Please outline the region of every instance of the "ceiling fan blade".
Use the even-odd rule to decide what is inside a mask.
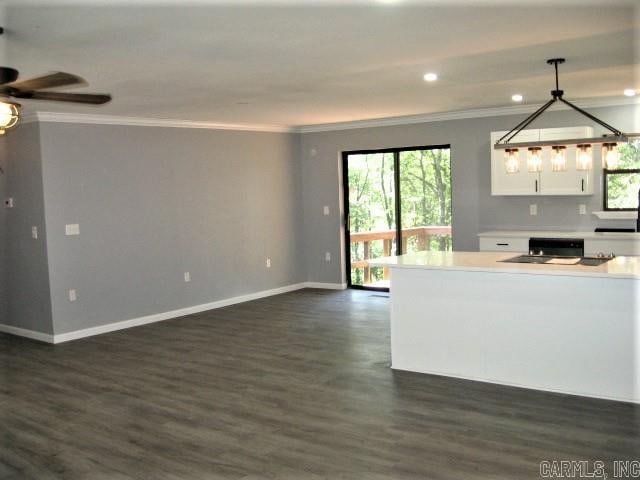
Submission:
[[[45,89],[64,86],[77,85],[87,85],[87,82],[81,77],[71,74],[63,72],[53,72],[53,73],[42,76],[24,80],[19,80],[2,86],[12,89],[24,91],[29,91]]]
[[[108,94],[95,94],[73,93],[56,92],[34,91],[28,91],[26,92],[22,92],[12,93],[12,96],[18,98],[66,102],[90,104],[95,104],[97,105],[106,103],[110,101],[112,97]]]

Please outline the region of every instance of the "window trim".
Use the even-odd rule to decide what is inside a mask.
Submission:
[[[633,174],[635,173],[640,174],[640,168],[635,169],[603,169],[603,203],[604,211],[636,211],[638,208],[610,208],[608,205],[608,175],[625,174]]]

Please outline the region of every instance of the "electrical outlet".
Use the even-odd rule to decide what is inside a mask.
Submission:
[[[38,230],[37,226],[32,226],[31,230],[32,238],[34,239],[38,239]]]
[[[271,268],[271,260],[270,258],[266,258],[266,266],[267,268]]]
[[[75,289],[70,289],[68,292],[69,301],[71,302],[75,302],[77,299],[77,294]]]
[[[80,235],[80,231],[79,224],[67,224],[65,227],[65,234],[68,236]]]
[[[580,204],[579,207],[579,214],[582,215],[586,215],[586,205],[584,204]]]
[[[531,216],[536,216],[538,212],[537,205],[538,204],[530,204],[529,209],[529,211]]]
[[[189,282],[191,281],[190,272],[184,272],[184,282],[188,283]]]
[[[331,253],[329,252],[325,252],[325,260],[326,262],[330,262],[331,260]]]

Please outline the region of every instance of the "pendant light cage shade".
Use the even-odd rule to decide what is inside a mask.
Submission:
[[[617,146],[617,143],[602,143],[602,158],[603,168],[608,169],[613,169],[617,168],[619,160],[619,154]]]
[[[576,170],[583,171],[587,171],[592,169],[593,165],[593,157],[592,148],[591,144],[578,144],[576,150]]]
[[[505,149],[505,169],[507,174],[514,174],[519,172],[519,150],[514,148],[515,149]]]
[[[567,170],[566,153],[566,146],[552,146],[551,170],[555,172],[562,172]]]
[[[19,111],[18,107],[21,105],[12,102],[0,101],[0,135],[3,135],[8,130],[16,126],[19,120]]]
[[[527,168],[530,173],[536,173],[542,171],[542,147],[528,147],[527,164]]]

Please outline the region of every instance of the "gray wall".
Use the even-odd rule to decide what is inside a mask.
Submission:
[[[588,212],[602,209],[602,192],[599,186],[595,195],[587,197],[491,197],[490,192],[490,131],[509,130],[526,115],[518,115],[395,126],[308,133],[302,135],[301,150],[305,236],[308,280],[318,282],[342,282],[343,278],[339,259],[342,255],[340,188],[340,159],[342,151],[438,144],[451,144],[454,249],[476,251],[478,247],[477,233],[497,228],[524,229],[530,228],[571,230],[582,229],[592,230],[599,222],[591,213],[585,216],[578,215],[578,204],[586,203]],[[638,107],[624,106],[589,110],[604,120],[625,131],[639,131],[640,125]],[[571,111],[552,111],[531,127],[546,128],[592,124],[586,119]],[[536,217],[529,215],[529,203],[538,203],[538,213]],[[322,208],[325,204],[331,207],[331,217],[323,216]],[[333,262],[327,263],[324,257],[327,251],[332,253]],[[596,171],[596,185],[601,183],[600,172]]]
[[[200,304],[301,282],[307,277],[302,252],[302,234],[300,172],[297,160],[298,137],[291,134],[116,126],[42,123],[40,127],[44,169],[44,185],[54,327],[57,334]],[[80,223],[80,236],[65,236],[65,224]],[[68,289],[77,289],[78,301],[68,302]],[[191,283],[184,283],[183,273],[191,272]],[[271,257],[272,268],[265,268],[265,257]]]
[[[2,273],[0,291],[4,297],[3,313],[0,323],[49,334],[53,334],[46,243],[45,217],[42,178],[42,167],[38,124],[24,124],[0,139],[1,148],[5,151],[3,160],[5,173],[0,182],[1,198],[13,197],[15,202],[14,209],[3,209],[0,219],[3,256]],[[37,240],[32,239],[31,232],[32,225],[39,229],[39,236]]]
[[[7,294],[6,290],[7,286],[6,246],[8,238],[7,233],[7,210],[0,205],[0,324],[5,323],[7,319]],[[0,141],[0,203],[6,196],[6,180],[7,162],[7,146],[5,141]]]

